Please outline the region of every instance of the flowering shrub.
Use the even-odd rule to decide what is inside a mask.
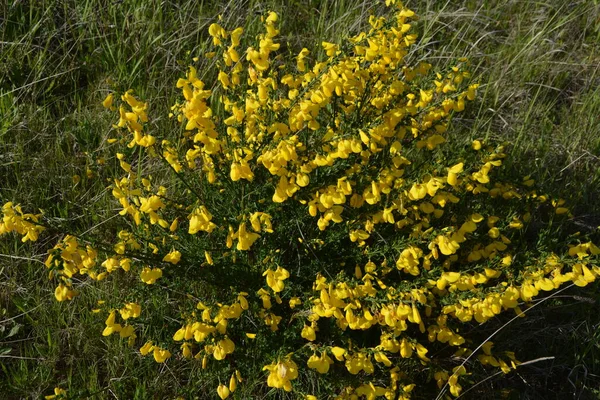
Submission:
[[[202,81],[194,67],[175,83],[182,93],[169,116],[182,132],[175,141],[151,129],[148,105],[129,91],[107,96],[103,107],[119,113],[112,142],[123,176],[115,178],[111,193],[121,206],[122,226],[113,244],[69,233],[50,252],[45,264],[57,284],[55,296],[58,301],[74,300],[79,290],[72,277],[85,276],[90,280],[114,280],[126,297],[104,299],[95,311],[105,321],[102,336],[117,336],[159,364],[178,359],[211,371],[213,393],[224,399],[235,395],[251,376],[261,376],[262,384],[244,389],[254,396],[273,388],[310,399],[328,396],[345,399],[384,397],[406,399],[421,391],[460,394],[468,374],[467,359],[508,373],[520,364],[510,350],[493,350],[493,342],[479,336],[476,327],[509,310],[523,316],[533,299],[567,284],[585,286],[599,276],[598,249],[592,242],[533,243],[524,236],[531,220],[563,218],[570,213],[563,201],[538,193],[530,176],[514,183],[501,175],[506,147],[476,140],[460,155],[445,150],[450,119],[475,98],[478,84],[469,82],[468,60],[458,60],[449,70],[437,72],[426,61],[412,65],[408,56],[418,37],[410,31],[414,13],[399,4],[393,6],[390,17],[370,17],[370,29],[340,43],[321,43],[326,56],[317,60],[307,48],[291,56],[280,50],[278,16],[271,11],[263,18],[264,30],[256,40],[244,37],[242,27],[229,31],[215,23],[209,29],[214,50],[203,56],[217,59],[218,79],[212,85]],[[0,233],[17,232],[26,240],[35,240],[44,228],[43,215],[24,214],[19,206],[4,204]],[[165,298],[164,306],[145,300],[158,293]],[[317,389],[307,381],[323,382]]]

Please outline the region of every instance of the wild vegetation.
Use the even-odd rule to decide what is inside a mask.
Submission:
[[[99,5],[93,2],[17,2],[3,6],[0,97],[1,197],[2,318],[0,326],[1,390],[11,398],[50,396],[74,398],[405,398],[597,398],[600,383],[598,295],[600,220],[597,201],[600,174],[599,5],[589,2],[485,2],[358,3],[331,0],[316,2],[233,2],[216,5],[136,1]]]

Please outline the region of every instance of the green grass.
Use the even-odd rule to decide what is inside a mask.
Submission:
[[[113,87],[120,90],[132,88],[152,105],[163,104],[163,109],[151,105],[150,116],[166,115],[177,94],[173,84],[206,46],[208,25],[222,14],[225,27],[245,26],[249,35],[257,32],[260,14],[273,9],[281,15],[282,52],[294,52],[323,40],[336,41],[350,30],[357,33],[366,23],[369,13],[382,8],[367,1],[273,1],[211,2],[140,0],[117,2],[47,0],[38,2],[3,2],[0,12],[0,202],[13,201],[31,210],[42,208],[55,224],[76,232],[109,232],[116,206],[105,189],[119,167],[109,156],[107,143],[113,116],[103,112],[99,103]],[[508,174],[533,176],[547,192],[569,199],[576,217],[568,222],[570,232],[592,233],[600,223],[600,7],[597,1],[464,1],[448,2],[431,1],[407,2],[420,16],[418,49],[409,57],[426,59],[440,68],[458,57],[467,56],[473,65],[473,80],[481,83],[480,96],[450,127],[454,152],[475,138],[511,141]],[[162,398],[215,392],[203,384],[202,371],[186,365],[162,366],[124,350],[116,338],[102,338],[103,320],[81,310],[94,308],[97,299],[116,292],[109,282],[90,287],[77,299],[78,305],[55,303],[43,264],[45,252],[58,238],[51,235],[34,244],[24,245],[3,237],[0,243],[0,391],[7,398],[39,398],[56,386],[69,387],[76,398]],[[521,361],[552,357],[523,367],[514,373],[492,377],[465,394],[463,398],[600,398],[600,318],[598,284],[583,289],[571,290],[503,330],[495,340],[506,348],[514,349]],[[207,60],[198,69],[207,82],[213,78]],[[74,186],[72,176],[81,175],[81,182]],[[159,119],[156,128],[169,126]],[[277,398],[273,392],[264,398]]]

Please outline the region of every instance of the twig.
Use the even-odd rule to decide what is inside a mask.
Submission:
[[[26,257],[16,256],[5,254],[0,253],[0,256],[8,258],[15,259],[30,261],[38,262],[39,263],[44,264],[44,262],[40,260],[34,258]]]
[[[476,387],[497,376],[503,373],[503,371],[498,371],[492,375],[480,381],[474,385],[470,387],[458,396],[456,399],[458,399],[462,397],[467,393],[472,390]],[[546,356],[548,357],[543,357],[521,363],[517,366],[519,367],[536,363],[542,361],[549,360],[553,360],[556,358],[553,356]]]
[[[81,234],[80,236],[84,236],[85,235],[91,231],[95,229],[101,225],[121,215],[117,213],[118,214],[116,214],[93,226]]]
[[[300,227],[298,220],[296,220],[296,224],[298,228],[298,230],[305,244],[305,245],[311,252],[317,260],[318,261],[320,262],[320,260],[317,255],[309,245]]]
[[[79,69],[79,67],[75,67],[65,71],[61,72],[51,76],[46,77],[19,87],[7,92],[0,94],[0,98],[25,88],[33,85],[40,82],[57,77],[58,76],[63,75],[77,69]]]
[[[30,360],[43,361],[46,359],[44,358],[40,358],[28,357],[18,356],[4,355],[0,355],[0,358],[10,358],[17,359]]]
[[[5,323],[13,320],[30,313],[41,307],[45,304],[40,304],[32,309],[15,316],[4,320],[2,321],[0,321],[0,324],[4,324]]]
[[[522,315],[538,306],[548,300],[552,298],[556,295],[576,285],[573,283],[568,286],[556,292],[541,300],[526,310],[518,314],[500,327],[490,335],[462,362],[459,367],[463,367],[476,353],[479,349],[483,347],[488,341],[498,333],[507,326]],[[448,382],[446,382],[435,399],[436,400],[440,400],[445,392],[448,386]]]
[[[585,154],[582,154],[576,159],[570,163],[565,167],[559,171],[559,175],[560,174],[582,158],[583,158]]]

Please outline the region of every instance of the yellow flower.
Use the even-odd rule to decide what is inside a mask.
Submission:
[[[283,389],[289,393],[292,389],[291,381],[298,377],[298,372],[297,365],[288,357],[286,360],[271,364],[263,367],[263,370],[269,371],[269,375],[267,379],[267,386],[275,388]]]
[[[243,28],[239,27],[235,29],[230,33],[231,43],[231,44],[233,47],[237,47],[240,43],[240,38],[243,32]]]
[[[316,369],[319,373],[324,374],[328,372],[331,364],[333,364],[333,360],[325,353],[327,352],[322,352],[319,358],[315,353],[308,359],[307,366],[312,369]]]
[[[176,250],[173,250],[163,258],[163,261],[171,263],[175,265],[179,262],[181,258],[181,254],[180,252]]]
[[[44,397],[46,400],[59,399],[66,399],[67,397],[67,393],[64,389],[57,387],[54,388],[54,393],[53,395],[49,395]]]
[[[310,180],[309,176],[306,174],[298,174],[296,178],[296,183],[301,187],[305,187],[309,184]]]
[[[134,327],[130,325],[127,325],[121,329],[119,333],[120,337],[123,338],[128,338],[137,336],[135,334]]]
[[[414,184],[411,188],[408,195],[410,200],[414,201],[419,200],[423,198],[427,195],[427,187],[424,185],[418,184]]]
[[[376,361],[384,364],[385,366],[390,367],[392,364],[388,357],[386,356],[384,352],[379,351],[374,354],[374,357]]]
[[[213,44],[216,46],[221,45],[221,41],[220,38],[225,38],[226,34],[226,31],[219,25],[215,23],[214,23],[209,26],[208,32],[213,39]]]
[[[403,338],[400,344],[400,353],[403,358],[409,358],[413,355],[413,350],[411,345],[406,338]]]
[[[293,309],[297,306],[302,304],[302,301],[297,297],[292,297],[289,301],[289,305],[291,309]]]
[[[200,231],[204,231],[210,233],[216,228],[215,224],[211,222],[212,216],[205,206],[201,206],[195,209],[190,216],[189,230],[189,234],[194,234]]]
[[[171,353],[166,349],[162,349],[155,346],[153,350],[153,356],[156,362],[158,363],[162,363],[166,361],[170,356],[171,358]]]
[[[362,369],[367,373],[373,373],[374,367],[372,363],[368,357],[362,353],[357,353],[352,356],[346,359],[345,365],[347,369],[350,373],[354,375],[358,374]]]
[[[211,252],[205,251],[205,258],[208,264],[210,265],[214,265],[213,259],[210,253]]]
[[[231,180],[235,182],[241,179],[245,179],[251,182],[254,178],[254,175],[250,168],[248,162],[244,160],[239,161],[241,162],[233,162],[231,166],[230,172],[230,176]]]
[[[463,171],[464,164],[463,163],[459,163],[448,169],[448,175],[447,180],[448,184],[452,186],[456,186],[457,182],[457,175]]]
[[[275,271],[269,269],[263,273],[263,276],[266,276],[266,281],[268,286],[276,293],[281,292],[285,286],[283,281],[289,277],[289,272],[285,269],[278,266]]]
[[[107,108],[108,109],[112,109],[113,102],[114,98],[114,94],[112,93],[110,93],[103,101],[102,103],[103,107]]]
[[[159,268],[155,268],[151,269],[148,267],[144,267],[140,275],[141,280],[145,283],[148,284],[153,284],[157,281],[156,280],[162,277],[162,270]]]
[[[297,67],[300,72],[304,72],[306,69],[306,65],[304,60],[308,55],[310,53],[308,49],[304,48],[303,48],[297,57]]]
[[[231,393],[235,392],[235,391],[237,387],[237,382],[236,375],[237,374],[233,373],[230,378],[229,383],[229,387],[228,385],[229,390]]]
[[[184,342],[181,346],[183,356],[186,358],[190,359],[192,356],[191,346],[188,342]]]
[[[140,210],[141,212],[148,213],[159,210],[160,209],[165,207],[165,205],[162,201],[160,197],[153,195],[152,197],[146,198],[143,197],[139,199],[141,203]]]
[[[316,340],[316,334],[314,329],[313,328],[313,327],[306,325],[304,325],[301,334],[302,337],[307,340],[312,341]]]
[[[124,320],[126,320],[130,318],[138,318],[141,312],[141,307],[139,304],[133,303],[127,303],[123,308],[119,310],[119,312],[121,316]]]
[[[417,343],[415,347],[418,357],[422,359],[424,361],[429,361],[429,359],[425,356],[428,351],[424,346],[418,343]]]
[[[71,300],[76,294],[76,292],[75,292],[68,287],[62,283],[60,283],[56,288],[54,294],[56,299],[60,302],[67,300]]]
[[[322,42],[322,46],[326,52],[326,53],[328,57],[332,57],[336,53],[337,49],[337,45],[333,43],[326,42]]]
[[[122,330],[122,326],[119,324],[115,323],[116,313],[113,309],[109,315],[105,322],[106,327],[103,331],[102,335],[104,336],[108,336],[112,334],[112,333],[119,332]]]
[[[340,347],[335,346],[337,347],[332,347],[331,350],[332,353],[338,361],[344,361],[344,355],[346,354],[346,350]]]
[[[229,397],[230,393],[230,389],[226,386],[222,384],[220,384],[217,389],[217,393],[221,400],[224,400]]]
[[[451,255],[455,253],[459,248],[460,246],[457,242],[457,241],[449,239],[448,237],[441,235],[437,237],[437,243],[441,252],[445,255]]]
[[[229,354],[233,353],[235,346],[234,342],[229,339],[230,338],[226,338],[219,341],[215,346],[214,350],[213,355],[216,360],[222,360]]]
[[[238,231],[236,235],[237,239],[238,239],[237,250],[244,251],[249,250],[252,244],[261,236],[255,233],[247,231],[245,223],[241,223],[239,227]]]
[[[140,353],[144,356],[148,354],[154,350],[155,346],[154,346],[152,341],[147,341],[140,349]]]
[[[265,22],[268,24],[270,24],[274,23],[278,21],[278,16],[275,12],[271,11],[268,14],[268,15]]]

